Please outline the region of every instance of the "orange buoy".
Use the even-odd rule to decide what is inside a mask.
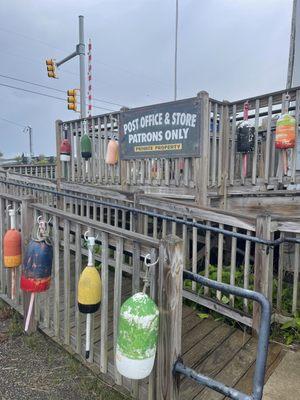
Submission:
[[[117,141],[116,140],[112,138],[109,142],[107,147],[106,160],[106,164],[113,165],[115,165],[118,161],[118,150],[119,146]]]
[[[5,234],[3,240],[3,263],[6,268],[10,268],[12,272],[11,287],[11,298],[13,299],[15,298],[16,280],[16,268],[20,266],[22,262],[21,234],[16,228],[16,209],[8,209],[8,213],[10,218],[10,223],[11,227]]]
[[[19,267],[22,261],[21,238],[21,236],[20,232],[15,229],[11,229],[6,232],[6,233],[4,237],[3,244],[4,262],[4,266],[8,268],[14,268]]]
[[[293,148],[295,147],[296,137],[296,122],[294,117],[287,113],[284,113],[278,120],[276,124],[275,139],[275,147],[278,149],[284,149]]]

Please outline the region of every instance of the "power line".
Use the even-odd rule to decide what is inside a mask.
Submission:
[[[156,84],[164,85],[166,87],[172,87],[171,83],[166,83],[146,75],[140,72],[128,70],[128,69],[118,66],[110,64],[104,63],[96,58],[95,57],[95,61],[96,61],[101,65],[107,68],[113,68],[131,75],[139,77],[145,79],[153,81],[151,82],[156,82]],[[6,29],[0,28],[1,31],[5,32],[23,37],[28,40],[35,41],[54,49],[63,52],[69,50],[64,50],[60,48],[54,46],[48,43],[27,35],[25,35],[21,33]]]
[[[33,94],[36,94],[42,96],[59,100],[66,102],[66,99],[51,95],[26,89],[9,85],[2,83],[0,83],[0,86],[6,87],[22,91]],[[100,109],[108,111],[116,111],[114,110],[102,107],[96,106],[93,107],[99,109]]]
[[[43,88],[66,94],[66,90],[59,89],[51,87],[46,85],[40,84],[22,79],[6,75],[0,74],[0,77],[24,83]],[[109,104],[118,106],[123,107],[124,105],[105,100],[98,99],[96,98],[92,98],[92,100],[101,102]]]
[[[36,60],[40,61],[40,57],[39,59],[37,58],[34,59],[29,57],[14,53],[5,51],[1,49],[0,52],[1,53],[14,57],[18,58],[22,57],[21,58],[30,62],[33,64],[36,64]],[[159,97],[148,94],[145,95],[148,97],[161,101],[165,101],[166,100]],[[77,77],[78,77],[78,74],[69,70],[66,70],[64,67],[63,72]],[[113,85],[107,82],[105,82],[106,87],[107,86],[114,87]],[[95,98],[93,99],[100,102],[104,102],[102,100]],[[130,72],[129,70],[123,69],[124,72]],[[95,82],[94,86],[97,87],[97,85]],[[111,103],[113,104],[120,105],[117,103]],[[106,64],[101,63],[104,65]],[[107,67],[109,66],[107,65],[106,65]],[[0,29],[1,31],[1,27]]]
[[[13,121],[7,119],[2,117],[0,117],[0,119],[8,123],[24,128],[27,126],[23,125],[22,125]]]

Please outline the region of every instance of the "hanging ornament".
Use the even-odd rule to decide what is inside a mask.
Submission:
[[[255,128],[248,123],[248,115],[250,106],[248,102],[245,102],[243,112],[243,122],[238,126],[237,131],[237,152],[242,154],[242,175],[245,179],[247,173],[248,154],[254,151],[255,143]]]
[[[49,235],[49,223],[44,220],[42,216],[39,216],[37,220],[38,227],[37,228],[36,237],[31,240],[27,248],[22,267],[21,284],[21,289],[31,293],[30,301],[25,324],[25,333],[28,329],[34,303],[35,293],[44,292],[50,287],[53,254],[53,250]]]
[[[86,163],[92,156],[92,147],[91,140],[87,134],[86,121],[84,120],[82,124],[83,126],[83,130],[84,134],[82,135],[80,143],[81,147],[81,155],[83,159],[85,159]]]
[[[153,266],[157,263],[149,264],[146,261],[147,257],[145,258],[146,274],[145,284],[143,291],[135,294],[124,302],[120,311],[119,326],[116,353],[116,367],[120,374],[130,379],[143,379],[150,375],[154,365],[159,323],[159,310],[155,303],[146,293],[146,289],[149,285],[148,274],[150,266]]]
[[[65,123],[63,127],[64,133],[64,138],[61,143],[60,150],[60,160],[63,162],[68,162],[70,161],[71,149],[71,145],[68,139],[68,133],[67,126]]]
[[[11,209],[9,205],[8,209],[8,213],[10,218],[10,229],[6,233],[3,240],[3,244],[4,266],[7,268],[11,268],[12,273],[11,288],[11,298],[13,299],[15,298],[16,278],[16,268],[20,266],[22,262],[21,238],[21,234],[16,228],[16,209]]]
[[[88,247],[88,263],[82,272],[79,279],[78,286],[78,303],[79,311],[86,314],[86,359],[89,359],[90,347],[91,319],[91,314],[96,312],[100,308],[101,294],[101,280],[100,275],[94,265],[94,261],[93,252],[95,244],[95,237],[88,237],[86,231],[85,237]]]
[[[275,147],[281,150],[282,156],[282,161],[284,174],[286,175],[288,170],[287,151],[290,148],[294,148],[296,141],[296,121],[294,117],[288,113],[290,97],[289,94],[286,94],[283,104],[281,117],[277,120],[276,124],[275,137]]]
[[[118,152],[119,146],[117,141],[113,138],[109,141],[107,148],[106,159],[105,161],[107,165],[115,165],[118,161]]]

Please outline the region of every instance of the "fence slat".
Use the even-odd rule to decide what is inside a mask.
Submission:
[[[121,302],[122,280],[122,273],[123,251],[123,239],[118,237],[116,248],[116,262],[114,282],[114,313],[113,318],[114,340],[114,358],[116,355],[117,338],[118,332],[119,316],[120,312]],[[122,377],[117,370],[116,366],[114,375],[116,384],[121,385],[122,383]]]
[[[102,291],[101,314],[101,325],[100,330],[101,334],[100,349],[100,371],[103,373],[107,373],[108,361],[108,337],[107,339],[108,331],[108,250],[108,234],[102,231],[101,245],[102,243],[102,260],[101,269]]]
[[[70,340],[70,289],[71,291],[70,282],[70,224],[68,220],[64,218],[64,235],[63,239],[64,245],[64,252],[63,256],[64,264],[63,268],[64,276],[64,344],[69,346]]]

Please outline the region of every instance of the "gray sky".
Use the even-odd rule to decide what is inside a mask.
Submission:
[[[39,83],[63,90],[78,87],[78,58],[59,68],[59,80],[48,79],[44,59],[53,57],[59,60],[73,51],[78,40],[78,15],[85,15],[86,42],[91,37],[93,45],[93,73],[94,97],[132,107],[172,100],[173,92],[175,0],[47,0],[0,0],[0,74]],[[232,100],[285,88],[287,70],[292,0],[179,0],[178,73],[178,99],[193,96],[200,90],[207,90],[213,98]],[[76,118],[76,114],[68,110],[64,102],[0,86],[1,100],[0,118],[5,118],[24,125],[31,124],[33,128],[35,153],[53,154],[55,150],[55,140],[54,123],[56,119],[68,120]],[[1,141],[0,150],[7,156],[28,151],[28,139],[19,127],[0,120]],[[60,97],[66,97],[62,94],[0,77],[0,83],[16,86]],[[96,102],[95,105],[118,110],[119,106]],[[94,109],[93,114],[100,114],[105,111]]]

